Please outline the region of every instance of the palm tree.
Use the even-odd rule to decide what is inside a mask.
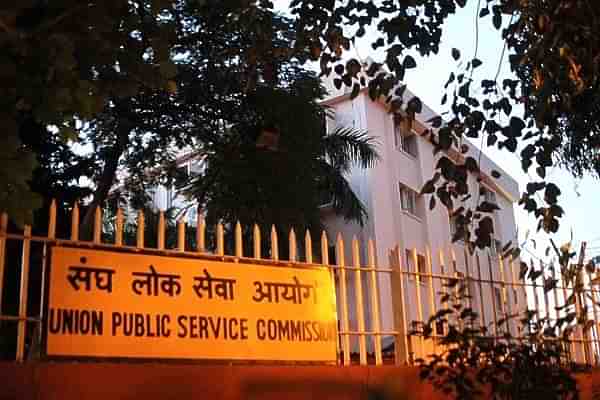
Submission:
[[[362,225],[366,216],[366,211],[363,204],[353,191],[346,177],[353,167],[369,168],[373,167],[379,158],[374,139],[365,131],[347,127],[337,127],[333,132],[322,137],[322,156],[318,159],[321,169],[317,177],[322,185],[322,191],[324,198],[328,199],[335,213],[342,216],[347,220],[355,221]]]
[[[327,135],[322,129],[316,136],[302,135],[302,130],[267,132],[267,140],[262,133],[257,134],[258,138],[251,145],[240,138],[255,135],[230,132],[224,135],[228,139],[215,148],[214,144],[198,152],[205,164],[203,173],[189,180],[184,191],[190,198],[194,198],[206,213],[209,224],[220,220],[233,226],[237,220],[250,229],[255,222],[267,232],[273,224],[283,232],[293,228],[298,232],[308,228],[316,233],[323,227],[321,206],[328,202],[334,212],[347,220],[362,224],[366,217],[365,207],[352,189],[347,177],[353,167],[371,168],[379,158],[374,140],[364,131],[351,128],[339,127]],[[303,145],[291,146],[289,141],[296,142],[300,138]],[[230,127],[233,132],[241,127]]]

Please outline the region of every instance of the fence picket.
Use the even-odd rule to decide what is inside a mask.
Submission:
[[[216,232],[216,254],[219,256],[224,256],[225,253],[224,248],[224,228],[222,223],[218,221]]]
[[[511,334],[512,330],[511,327],[511,323],[507,309],[511,310],[510,309],[510,305],[508,303],[506,288],[506,279],[503,259],[502,255],[498,252],[498,261],[500,273],[501,289],[502,312],[504,321],[504,325],[505,325],[508,333]]]
[[[261,259],[261,235],[259,226],[256,224],[254,224],[253,231],[253,258],[257,259]]]
[[[5,269],[6,247],[7,237],[6,239],[8,224],[8,214],[5,212],[3,212],[0,217],[0,316],[2,313],[3,292],[3,288]]]
[[[241,221],[237,221],[235,227],[235,256],[239,258],[243,257],[243,245],[242,228],[240,222]]]
[[[205,235],[206,229],[205,220],[203,215],[199,209],[198,211],[197,217],[196,236],[196,248],[197,252],[201,253],[206,251]]]
[[[95,210],[94,218],[93,235],[93,243],[96,244],[100,244],[101,242],[102,226],[102,211],[100,207],[101,206],[97,206]]]
[[[348,303],[346,280],[345,255],[344,244],[341,234],[338,232],[336,243],[336,255],[337,265],[339,269],[339,283],[340,297],[341,315],[342,335],[341,339],[342,343],[343,361],[343,365],[350,365],[351,361],[350,354],[349,318]]]
[[[496,306],[496,297],[494,281],[494,277],[492,265],[491,256],[489,250],[487,252],[488,269],[489,277],[489,283],[491,294],[492,300],[491,298],[492,307],[494,335],[496,338],[499,336],[498,331],[498,316]]]
[[[118,246],[122,246],[123,244],[123,230],[124,226],[123,221],[123,210],[119,207],[117,210],[115,220],[115,245]]]
[[[321,264],[325,265],[329,265],[329,248],[327,235],[325,230],[322,231],[320,242],[321,244]]]
[[[185,238],[186,224],[185,215],[182,215],[177,222],[177,250],[181,252],[185,252]]]
[[[596,295],[596,289],[594,289],[593,278],[591,271],[587,271],[588,280],[588,284],[590,288],[589,296],[592,304],[592,314],[594,325],[593,323],[592,336],[592,349],[595,356],[594,361],[597,365],[599,361],[598,357],[600,356],[600,344],[598,335],[599,323],[599,318],[598,301]]]
[[[483,294],[483,289],[481,269],[481,263],[480,258],[478,253],[475,257],[476,258],[476,262],[478,278],[478,288],[480,300],[480,322],[481,326],[487,328],[485,309]]]
[[[292,227],[289,234],[289,261],[292,262],[296,262],[297,260],[297,247],[295,231]]]
[[[433,281],[433,273],[431,251],[429,247],[430,246],[426,246],[426,260],[427,274],[430,274],[427,278],[429,291],[429,296],[430,316],[436,315],[436,309],[434,288]],[[434,352],[437,352],[437,343],[436,345],[437,338],[433,338],[433,348]]]
[[[164,250],[165,246],[165,215],[163,210],[160,210],[159,213],[158,225],[157,230],[157,248],[160,250]]]
[[[50,239],[55,239],[56,235],[56,229],[57,207],[56,200],[52,198],[51,204],[49,208],[49,213],[48,232],[47,237]]]
[[[414,279],[416,295],[417,311],[418,323],[423,325],[424,321],[423,306],[421,295],[421,273],[418,266],[418,256],[417,249],[413,247],[412,252],[412,256],[413,264],[415,271]],[[419,336],[419,348],[420,352],[419,357],[425,357],[425,341],[423,336]]]
[[[376,365],[380,365],[383,363],[382,358],[382,352],[381,335],[378,333],[381,331],[381,327],[379,303],[379,295],[376,267],[374,246],[373,241],[369,238],[367,246],[367,263],[370,271],[369,275],[370,279],[371,307],[371,326],[376,335],[373,336],[374,344],[375,359]]]
[[[278,262],[279,258],[278,241],[277,232],[275,227],[273,224],[271,231],[271,259]]]
[[[145,221],[144,214],[142,210],[141,209],[138,213],[137,230],[137,248],[141,248],[140,249],[144,248],[144,241]]]
[[[79,208],[77,200],[74,204],[72,211],[71,218],[71,240],[74,241],[78,241],[79,239]]]
[[[305,262],[312,265],[313,261],[312,246],[312,241],[310,232],[307,228],[305,235]]]
[[[412,337],[408,335],[408,330],[405,299],[404,301],[405,290],[404,281],[405,277],[402,265],[401,247],[397,245],[394,249],[390,250],[389,255],[390,266],[392,267],[394,281],[397,282],[399,290],[392,290],[392,299],[394,318],[396,328],[395,345],[395,361],[396,365],[402,365],[409,362],[411,350]]]

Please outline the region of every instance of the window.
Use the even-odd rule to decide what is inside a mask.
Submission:
[[[417,217],[417,193],[400,183],[399,184],[399,189],[400,201],[402,210],[407,212]]]
[[[484,187],[481,187],[480,193],[483,197],[485,201],[495,204],[497,204],[496,199],[496,193]]]
[[[416,135],[401,122],[394,122],[394,142],[395,148],[409,154],[414,157],[417,157],[417,139]]]
[[[499,313],[503,312],[503,303],[502,298],[501,289],[497,287],[494,287],[494,295],[496,303],[496,312]]]
[[[406,264],[408,268],[408,271],[413,272],[418,272],[420,274],[420,283],[424,285],[429,277],[423,275],[428,273],[426,266],[426,261],[424,256],[420,254],[417,254],[417,268],[415,268],[412,250],[406,248]],[[410,279],[414,279],[414,275],[409,275]]]

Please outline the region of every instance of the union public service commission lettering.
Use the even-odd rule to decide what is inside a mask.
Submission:
[[[90,291],[92,287],[92,275],[94,279],[95,287],[99,290],[105,290],[110,293],[112,292],[112,277],[115,272],[113,269],[93,267],[75,266],[71,266],[67,269],[69,270],[69,275],[67,275],[67,280],[74,289],[78,291],[81,289],[80,285],[83,284],[86,291]],[[87,262],[85,256],[80,259],[80,260],[83,265]]]
[[[216,296],[226,300],[234,300],[234,286],[237,280],[233,279],[219,278],[213,277],[208,273],[207,269],[203,269],[204,276],[194,277],[194,283],[193,288],[199,298],[203,298],[202,292],[204,291],[209,299],[213,299],[213,287]]]
[[[150,273],[137,272],[133,272],[132,276],[136,277],[138,276],[142,278],[132,280],[132,290],[138,295],[143,295],[142,290],[145,286],[145,294],[151,296],[159,296],[159,290],[171,296],[178,295],[181,291],[181,286],[179,282],[180,275],[170,274],[161,274],[157,273],[153,265],[149,265]]]
[[[293,278],[294,283],[263,282],[255,281],[254,285],[256,289],[256,294],[251,298],[256,302],[261,302],[266,299],[267,302],[272,303],[279,303],[280,295],[283,300],[291,302],[295,304],[302,304],[302,300],[310,298],[312,293],[314,303],[317,304],[317,293],[316,295],[317,282],[313,285],[303,284],[302,285],[295,275]]]

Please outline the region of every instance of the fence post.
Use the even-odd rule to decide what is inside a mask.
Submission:
[[[399,246],[395,246],[389,253],[389,263],[392,269],[392,306],[394,317],[394,323],[396,332],[395,341],[395,359],[396,365],[401,365],[409,363],[409,342],[407,328],[407,321],[404,297],[404,278],[402,266],[402,259]]]
[[[31,226],[25,224],[23,236],[21,267],[21,278],[19,296],[19,314],[17,340],[16,361],[20,362],[24,361],[26,333],[28,296],[29,280],[29,275],[31,235]]]

